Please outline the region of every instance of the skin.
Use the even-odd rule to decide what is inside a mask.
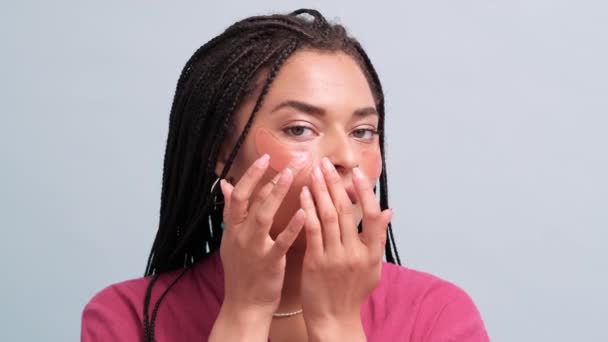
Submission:
[[[220,253],[225,271],[225,299],[209,341],[222,339],[222,328],[238,322],[241,329],[235,329],[251,340],[266,340],[269,334],[273,341],[333,340],[365,340],[360,318],[360,306],[379,281],[387,225],[392,215],[390,210],[381,211],[372,189],[382,171],[378,137],[375,133],[378,123],[374,99],[366,78],[356,61],[347,54],[301,50],[291,56],[276,77],[227,177],[232,184],[224,180],[220,184],[226,200],[224,218],[227,227],[222,242]],[[255,91],[236,111],[236,128],[241,132],[258,97]],[[226,141],[215,171],[220,174],[234,141]],[[272,312],[294,311],[303,307],[304,314],[282,319],[272,319]],[[358,222],[363,223],[363,233],[357,234]]]

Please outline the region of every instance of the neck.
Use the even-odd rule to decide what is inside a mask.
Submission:
[[[281,300],[277,312],[290,312],[302,309],[301,296],[301,283],[302,263],[304,255],[304,251],[300,251],[292,249],[286,254],[286,261],[285,276],[282,291]]]

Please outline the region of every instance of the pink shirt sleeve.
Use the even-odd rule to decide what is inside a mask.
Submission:
[[[489,339],[483,321],[477,308],[469,295],[459,288],[454,285],[448,283],[436,296],[436,298],[429,300],[437,302],[429,305],[430,310],[434,310],[433,314],[429,312],[429,318],[424,325],[420,327],[420,331],[424,337],[420,340],[429,342],[442,341],[475,342],[487,342]]]
[[[391,341],[436,342],[450,341],[465,342],[485,342],[490,341],[481,316],[470,296],[458,286],[427,273],[403,267],[384,263],[382,278],[378,287],[372,294],[364,307],[362,316],[368,341]]]
[[[151,293],[151,305],[148,312],[152,314],[154,305],[165,291],[178,277],[180,278],[166,295],[158,310],[154,326],[155,340],[159,342],[206,341],[218,313],[223,297],[223,289],[219,267],[219,254],[214,254],[186,270],[181,269],[160,275]],[[151,276],[121,282],[107,287],[94,296],[83,310],[81,328],[81,342],[111,341],[132,342],[143,341],[143,302]]]
[[[142,322],[136,309],[133,297],[130,297],[128,292],[118,290],[114,285],[97,294],[85,307],[82,314],[81,337],[81,342],[116,341],[139,341],[143,340],[142,331]]]

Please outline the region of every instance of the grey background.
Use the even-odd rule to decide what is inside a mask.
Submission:
[[[0,227],[0,264],[3,273],[0,283],[0,341],[78,341],[81,309],[92,295],[110,283],[141,276],[157,225],[162,161],[171,101],[180,70],[193,51],[237,19],[247,16],[308,6],[321,9],[326,16],[346,24],[368,51],[383,80],[387,98],[389,180],[398,248],[406,265],[436,274],[465,288],[478,305],[493,341],[607,341],[607,296],[608,158],[607,115],[608,5],[601,1],[448,1],[357,2],[337,1],[106,2],[6,2],[0,12],[1,61],[0,66]]]

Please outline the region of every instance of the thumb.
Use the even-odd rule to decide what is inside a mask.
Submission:
[[[234,188],[231,184],[228,183],[225,179],[221,179],[220,182],[220,186],[224,199],[224,218],[226,218],[229,211],[231,198],[231,195]]]

